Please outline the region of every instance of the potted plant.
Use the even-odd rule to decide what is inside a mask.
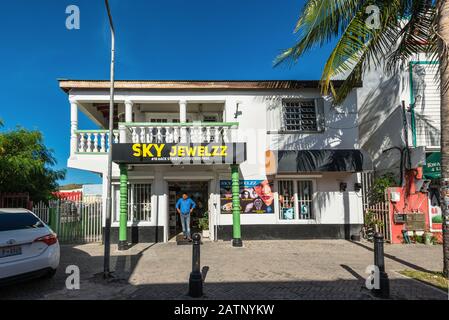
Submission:
[[[442,230],[442,225],[443,219],[442,215],[438,215],[433,217],[432,218],[432,223],[433,229],[438,230]]]
[[[426,228],[426,230],[423,235],[425,245],[432,245],[432,239],[433,235],[430,231],[429,228]]]
[[[201,231],[202,229],[202,234],[203,238],[209,238],[210,234],[209,229],[209,221],[208,212],[203,213],[203,217],[199,219],[199,223],[198,225],[200,229]]]

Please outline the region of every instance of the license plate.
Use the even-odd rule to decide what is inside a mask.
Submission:
[[[0,248],[0,258],[8,257],[10,256],[14,256],[22,254],[22,250],[21,246],[9,246],[11,247],[6,247]]]

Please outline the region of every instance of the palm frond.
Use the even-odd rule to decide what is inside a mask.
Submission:
[[[406,66],[408,61],[414,56],[425,52],[431,56],[433,52],[437,52],[435,45],[437,42],[434,36],[435,34],[434,28],[435,24],[436,9],[431,0],[415,0],[408,15],[409,19],[406,21],[400,21],[403,25],[397,39],[398,44],[396,48],[387,58],[388,63],[387,66],[388,71],[396,70],[397,68]],[[435,55],[432,59],[437,62],[437,58]]]
[[[294,62],[305,52],[315,45],[323,45],[345,30],[352,18],[359,9],[368,0],[309,0],[303,9],[301,16],[296,25],[294,32],[299,35],[299,40],[294,46],[282,52],[274,61],[275,66],[287,61]]]
[[[403,7],[403,3],[399,0],[386,2],[384,5],[380,19],[378,28],[371,28],[367,25],[366,20],[365,8],[361,8],[351,21],[332,52],[324,68],[321,80],[322,93],[327,94],[331,86],[331,80],[337,76],[343,74],[350,74],[343,85],[338,91],[338,96],[334,97],[337,102],[343,100],[349,92],[346,89],[360,81],[362,76],[361,71],[369,69],[372,64],[376,65],[380,64],[381,58],[389,53],[392,47],[396,42],[400,29],[397,25],[397,17],[396,13]]]

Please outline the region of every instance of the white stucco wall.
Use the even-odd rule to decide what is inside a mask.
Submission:
[[[377,174],[382,174],[386,172],[393,172],[398,174],[399,170],[400,155],[399,151],[382,152],[393,147],[405,147],[405,134],[403,128],[403,112],[402,101],[404,101],[407,110],[410,110],[411,96],[411,78],[413,82],[413,94],[416,104],[415,108],[417,135],[417,147],[439,148],[440,122],[440,102],[438,82],[438,65],[414,64],[411,77],[409,66],[390,74],[385,71],[383,66],[373,67],[364,74],[363,81],[363,88],[358,89],[359,112],[359,128],[360,146],[371,155]],[[409,146],[413,147],[413,137],[411,129],[411,112],[405,112],[408,123],[408,134]],[[414,57],[411,61],[429,61],[427,57],[422,55]]]
[[[359,147],[358,115],[357,110],[359,96],[355,90],[341,106],[334,107],[329,99],[325,97],[324,110],[325,128],[322,132],[306,134],[292,134],[280,133],[282,98],[298,98],[313,99],[322,98],[318,89],[303,89],[298,91],[216,92],[149,92],[141,91],[117,92],[115,98],[118,103],[131,100],[137,103],[154,102],[175,103],[182,101],[223,103],[225,107],[223,114],[223,122],[239,122],[238,130],[234,131],[233,142],[247,142],[247,161],[240,165],[241,180],[267,180],[265,169],[265,154],[267,150],[336,149],[355,149]],[[363,222],[362,214],[361,195],[354,192],[354,184],[357,180],[357,175],[350,173],[317,173],[318,177],[313,178],[313,209],[315,213],[315,219],[306,221],[281,221],[277,212],[273,214],[241,214],[241,224],[280,224],[284,223],[303,224],[359,224]],[[167,166],[136,167],[129,174],[129,181],[152,182],[152,218],[150,222],[139,224],[149,226],[167,226],[168,204],[168,181],[184,179],[210,181],[214,184],[210,189],[218,211],[212,213],[210,219],[221,225],[232,225],[232,214],[220,214],[219,180],[230,180],[230,166],[175,167]],[[101,173],[105,177],[107,168],[107,155],[94,155],[78,154],[72,156],[68,162],[69,167]],[[88,91],[76,90],[71,92],[70,99],[83,103],[107,102],[109,98],[108,91]],[[114,163],[113,170],[114,183],[118,183],[119,169]],[[347,182],[348,192],[339,192],[339,182]],[[136,121],[145,121],[136,116]],[[105,179],[103,194],[106,195],[105,183]],[[297,175],[294,179],[305,176]],[[237,105],[239,113],[236,117]]]

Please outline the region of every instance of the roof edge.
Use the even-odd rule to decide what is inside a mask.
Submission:
[[[115,89],[130,90],[286,90],[309,89],[319,88],[320,80],[115,80]],[[72,89],[85,89],[89,90],[102,89],[110,89],[110,80],[85,80],[63,79],[57,79],[62,90],[67,93]],[[333,82],[335,87],[341,86],[343,82],[341,79]],[[359,83],[356,87],[361,87],[363,83]]]

